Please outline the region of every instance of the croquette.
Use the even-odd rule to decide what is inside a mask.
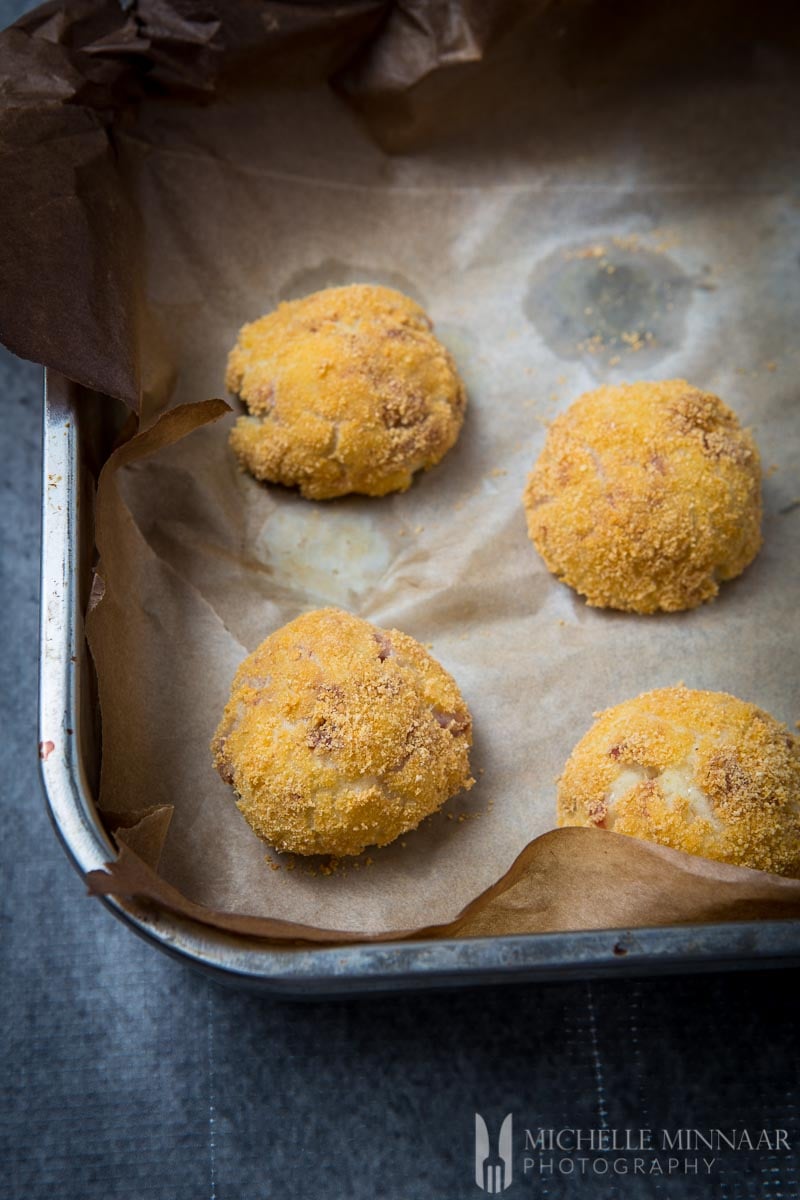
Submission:
[[[257,835],[277,849],[298,854],[356,855],[369,845],[385,845],[416,826],[454,794],[473,785],[468,763],[473,731],[471,716],[454,680],[414,638],[396,630],[385,631],[343,611],[327,608],[302,615],[266,638],[242,663],[232,684],[231,696],[211,746],[215,766],[224,780],[234,788],[240,810]]]
[[[308,499],[323,500],[354,493],[376,496],[408,489],[415,472],[435,466],[458,439],[466,406],[466,392],[450,354],[433,334],[431,322],[421,307],[403,294],[385,287],[360,284],[320,291],[299,300],[283,303],[273,312],[242,328],[228,361],[226,387],[244,402],[249,414],[238,418],[229,441],[242,467],[260,480],[295,487]]]
[[[559,826],[593,826],[644,839],[711,859],[788,876],[800,876],[800,742],[786,727],[758,707],[727,694],[676,686],[650,692],[604,711],[573,750],[558,784],[557,810]]]
[[[646,614],[690,609],[717,596],[720,581],[736,578],[755,558],[761,543],[761,474],[759,454],[752,436],[718,397],[701,391],[682,380],[601,387],[580,397],[551,425],[541,454],[529,477],[524,496],[529,535],[550,571],[585,597],[589,605]]]

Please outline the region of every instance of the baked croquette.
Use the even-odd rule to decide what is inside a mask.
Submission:
[[[692,690],[682,686],[653,691],[604,711],[573,750],[558,784],[558,825],[563,826],[592,826],[612,830],[712,859],[789,876],[800,876],[800,744],[787,728],[759,708],[725,693]]]
[[[681,380],[602,387],[581,397],[551,425],[541,454],[529,478],[524,496],[529,535],[550,571],[585,597],[589,605],[642,613],[691,609],[717,595],[719,582],[739,575],[755,557],[761,544],[761,471],[755,440],[720,399]]]
[[[259,836],[279,850],[303,854],[356,855],[369,845],[384,845],[412,829],[456,792],[473,785],[469,770],[472,718],[454,680],[414,638],[396,630],[385,631],[345,612],[330,607],[302,615],[274,633],[243,661],[233,682],[230,699],[212,743],[213,760],[222,778],[234,788],[241,813]]]
[[[281,304],[275,311],[243,327],[229,359],[225,385],[243,401],[250,415],[239,417],[229,439],[240,464],[260,480],[296,487],[308,499],[321,500],[356,492],[376,497],[409,488],[415,471],[435,466],[456,442],[464,417],[467,396],[450,354],[433,335],[431,322],[417,303],[387,287],[353,285],[320,291],[302,299]]]

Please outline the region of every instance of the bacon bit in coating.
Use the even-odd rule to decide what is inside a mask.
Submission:
[[[543,450],[527,482],[524,498],[530,537],[551,572],[586,597],[589,605],[645,613],[690,609],[717,596],[719,582],[739,575],[755,557],[761,544],[761,472],[758,452],[750,432],[741,428],[735,415],[715,396],[700,392],[681,379],[663,382],[602,387],[581,397],[551,425]]]
[[[443,712],[435,708],[433,711],[435,718],[441,727],[449,730],[456,736],[463,734],[470,726],[470,721],[467,715],[450,712]]]
[[[468,755],[472,742],[470,714],[454,680],[415,639],[397,630],[385,631],[340,610],[329,608],[303,615],[271,635],[241,664],[212,747],[214,763],[222,778],[234,787],[239,808],[257,835],[278,849],[301,854],[357,855],[368,845],[384,845],[413,828],[462,788],[472,787]],[[269,680],[268,688],[259,688],[259,680]],[[298,652],[311,646],[313,654]]]
[[[587,810],[588,822],[592,825],[599,827],[605,827],[608,811],[604,802],[600,801],[596,801],[589,805]]]
[[[379,647],[378,654],[379,660],[383,662],[394,655],[394,649],[390,640],[387,634],[380,630],[376,630],[374,634],[374,638]]]
[[[258,479],[299,488],[304,497],[320,500],[355,492],[375,496],[408,489],[416,471],[434,466],[456,442],[463,420],[467,396],[450,354],[431,332],[431,321],[416,303],[392,289],[361,284],[326,290],[280,305],[275,311],[242,328],[236,345],[229,355],[226,384],[245,403],[249,414],[239,418],[229,439],[240,464]]]
[[[767,713],[728,694],[693,690],[680,686],[650,692],[605,711],[573,750],[558,784],[558,825],[602,827],[712,859],[789,876],[800,876],[800,741]]]

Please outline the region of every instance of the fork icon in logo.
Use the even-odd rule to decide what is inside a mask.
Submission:
[[[507,1114],[501,1125],[497,1145],[497,1154],[491,1153],[489,1135],[486,1123],[481,1115],[476,1112],[475,1117],[475,1178],[477,1186],[489,1194],[496,1194],[508,1188],[512,1181],[512,1153],[513,1117],[511,1113]]]

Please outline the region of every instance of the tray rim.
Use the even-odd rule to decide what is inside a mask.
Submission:
[[[103,896],[104,905],[135,932],[165,953],[230,984],[296,999],[521,982],[765,968],[800,965],[800,919],[543,933],[486,938],[425,940],[315,948],[280,948],[253,937],[227,933],[146,902]],[[81,876],[104,865],[116,853],[99,821],[79,749],[79,666],[87,651],[79,603],[78,538],[85,502],[78,485],[80,458],[78,388],[57,372],[45,369],[43,415],[39,742],[53,742],[53,749],[39,758],[49,818],[72,864]]]

